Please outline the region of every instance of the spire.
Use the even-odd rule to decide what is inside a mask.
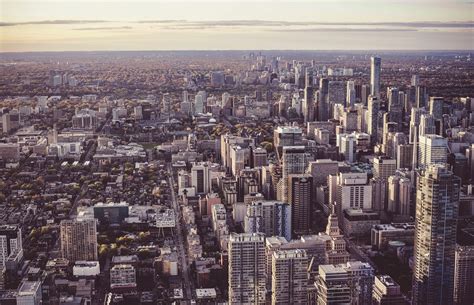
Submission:
[[[336,212],[336,204],[334,201],[334,203],[330,205],[331,211],[331,212],[328,218],[328,223],[326,229],[326,234],[330,235],[328,236],[332,236],[341,235],[340,230],[338,222],[338,218]]]

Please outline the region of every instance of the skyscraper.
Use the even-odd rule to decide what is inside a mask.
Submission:
[[[378,139],[378,117],[380,108],[380,104],[378,98],[372,95],[370,95],[368,101],[368,110],[367,129],[367,133],[370,135],[372,144],[376,143]]]
[[[266,279],[265,264],[265,235],[261,233],[251,234],[239,234],[231,233],[229,240],[229,304],[252,304],[261,305],[265,304],[266,295],[265,283]]]
[[[458,238],[458,244],[456,245],[455,256],[455,266],[454,289],[454,300],[456,305],[470,304],[474,303],[474,285],[474,230],[471,228],[465,228],[460,231],[460,235]]]
[[[294,174],[301,174],[305,173],[311,157],[305,150],[305,146],[283,146],[282,163],[282,177],[281,182],[280,195],[281,201],[285,202],[289,202],[288,197],[288,179],[289,175]]]
[[[372,56],[374,57],[371,57],[371,77],[370,81],[371,87],[371,95],[376,97],[380,97],[380,84],[381,64],[381,58],[376,56]]]
[[[60,231],[61,251],[62,257],[72,261],[85,260],[98,261],[97,242],[96,219],[91,219],[77,220],[62,220],[60,224]]]
[[[288,182],[288,202],[291,206],[292,224],[292,230],[294,235],[308,234],[310,228],[311,210],[311,206],[313,179],[310,174],[295,174],[289,175]]]
[[[260,200],[248,205],[246,215],[244,221],[244,228],[246,233],[263,233],[267,236],[281,236],[289,240],[291,239],[291,208],[289,204],[276,201],[262,201]]]
[[[353,107],[355,103],[356,97],[355,82],[353,81],[348,81],[346,85],[346,107]]]
[[[419,137],[418,152],[418,165],[421,167],[425,167],[431,164],[438,163],[443,164],[447,162],[447,146],[447,139],[442,137],[438,135],[430,134]]]
[[[313,121],[314,119],[314,110],[315,106],[314,99],[313,82],[312,69],[307,67],[306,71],[305,80],[304,97],[303,110],[304,122]]]
[[[430,113],[434,118],[434,119],[438,120],[442,119],[443,112],[444,100],[442,97],[430,97],[429,106]]]
[[[329,80],[326,78],[321,78],[320,81],[318,99],[318,105],[317,109],[318,115],[318,121],[327,121],[329,118],[329,107],[328,103],[329,103],[328,99],[329,89]]]
[[[417,190],[415,242],[414,249],[413,296],[412,300],[414,305],[426,304],[441,305],[453,304],[456,232],[460,187],[460,179],[452,174],[444,165],[430,165],[419,178]]]
[[[308,264],[309,264],[308,258],[304,250],[297,249],[295,250],[280,250],[273,253],[272,258],[272,305],[289,304],[293,304],[304,305],[308,304],[307,299]]]

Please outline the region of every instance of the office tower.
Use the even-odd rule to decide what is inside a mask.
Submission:
[[[416,224],[414,250],[413,295],[412,301],[414,305],[424,304],[445,305],[453,304],[456,233],[460,187],[460,179],[452,174],[444,165],[430,165],[419,178],[416,199]]]
[[[317,283],[318,289],[318,305],[341,304],[371,304],[374,279],[374,270],[369,264],[358,261],[353,261],[345,264],[331,265],[319,265],[319,279]]]
[[[210,192],[210,187],[209,168],[209,164],[206,162],[195,162],[192,167],[191,170],[191,183],[192,187],[194,187],[197,194],[206,194]]]
[[[302,133],[303,133],[302,129],[298,127],[286,126],[278,126],[274,131],[273,137],[275,148],[280,148],[284,146],[290,146],[301,145],[302,141]]]
[[[346,86],[344,82],[342,81],[333,80],[329,81],[328,91],[328,95],[329,109],[331,111],[333,107],[334,104],[340,104],[344,106],[346,99]],[[332,113],[330,113],[330,117],[332,118],[333,117]]]
[[[308,265],[309,263],[306,251],[298,249],[296,250],[280,250],[273,253],[272,260],[272,305],[289,304],[293,304],[304,305],[308,304],[307,299]]]
[[[5,267],[7,261],[12,260],[19,264],[23,256],[23,250],[21,228],[16,225],[2,225],[0,228],[0,269]]]
[[[305,151],[305,146],[283,146],[282,162],[282,175],[280,197],[283,202],[288,202],[288,179],[289,175],[294,174],[304,174],[311,159],[311,155]]]
[[[337,146],[339,150],[339,154],[344,157],[344,160],[348,161],[346,162],[352,163],[356,161],[355,155],[356,143],[356,136],[353,134],[338,134],[337,137]]]
[[[362,85],[361,88],[361,103],[365,106],[367,106],[368,102],[368,98],[370,94],[370,86],[368,85]]]
[[[417,86],[416,89],[416,103],[415,107],[419,108],[427,106],[427,96],[428,98],[427,88],[423,86]]]
[[[396,160],[381,156],[379,156],[373,159],[373,177],[376,179],[380,179],[387,180],[389,176],[390,176],[394,175],[397,168],[396,161]]]
[[[351,304],[351,289],[349,275],[345,269],[338,267],[340,265],[319,265],[319,276],[316,284],[318,292],[317,301],[316,305],[328,305],[347,304]]]
[[[305,123],[309,121],[314,121],[314,111],[315,105],[314,101],[313,80],[312,71],[309,67],[306,71],[305,82],[304,94],[303,113],[304,121]]]
[[[398,88],[392,87],[388,87],[387,89],[388,105],[388,114],[389,120],[390,122],[394,122],[398,124],[397,126],[398,130],[402,130],[403,116],[403,101],[400,100],[400,93]]]
[[[447,162],[447,150],[448,144],[447,139],[442,137],[438,135],[430,134],[419,137],[418,152],[418,165],[421,167],[425,167],[430,164],[439,163],[443,164]]]
[[[162,99],[161,112],[161,116],[162,116],[168,119],[170,118],[171,110],[171,95],[168,93],[164,93]]]
[[[421,114],[420,118],[419,127],[419,136],[421,136],[429,134],[436,134],[436,120],[435,120],[433,115],[429,114]]]
[[[43,304],[42,299],[42,288],[41,281],[22,281],[18,289],[16,297],[16,303],[14,304],[21,305],[39,305]]]
[[[329,81],[327,78],[321,78],[320,81],[318,99],[318,105],[317,109],[318,115],[318,121],[327,121],[329,118]]]
[[[388,200],[387,211],[400,215],[409,216],[411,208],[411,193],[412,189],[411,182],[409,179],[395,175],[388,178],[387,189],[388,187]]]
[[[413,107],[411,110],[410,120],[409,127],[409,143],[413,143],[418,136],[419,134],[419,127],[421,119],[421,115],[426,114],[427,114],[426,110],[423,108],[419,108]],[[418,133],[414,133],[415,127],[418,131]]]
[[[222,164],[226,169],[228,171],[230,171],[232,165],[231,152],[231,147],[236,144],[242,148],[247,148],[250,146],[255,146],[255,139],[248,137],[241,137],[229,134],[221,135],[220,153],[220,157]]]
[[[255,167],[262,167],[267,165],[267,153],[266,149],[259,147],[258,148],[252,149],[252,166]]]
[[[346,107],[353,107],[355,103],[356,97],[355,82],[353,81],[347,81],[346,88]]]
[[[345,132],[348,133],[358,131],[358,111],[354,108],[345,108],[343,112],[342,119],[342,125],[344,129]]]
[[[94,261],[98,260],[98,254],[97,249],[98,245],[97,242],[96,219],[86,219],[82,220],[62,220],[60,224],[60,230],[61,252],[62,257],[72,261],[84,260],[87,261]]]
[[[412,75],[411,80],[411,86],[415,87],[419,86],[420,80],[419,75]]]
[[[288,179],[288,202],[291,206],[292,226],[291,224],[293,235],[297,235],[308,234],[311,226],[310,220],[311,218],[311,202],[313,191],[312,192],[313,184],[313,179],[311,175],[307,174],[291,174]]]
[[[374,279],[374,270],[369,263],[358,261],[348,261],[344,267],[348,272],[350,280],[352,296],[352,304],[371,304]]]
[[[327,223],[325,234],[320,233],[321,236],[328,236],[329,238],[326,243],[326,264],[343,264],[347,263],[350,257],[349,253],[346,250],[346,242],[340,230],[338,218],[336,212],[336,208],[334,204],[330,204],[331,208],[331,211],[328,218],[328,225]]]
[[[429,106],[430,115],[432,115],[433,116],[435,120],[441,120],[443,115],[444,99],[441,97],[430,97]]]
[[[397,169],[405,168],[410,169],[412,169],[413,155],[413,150],[414,144],[401,144],[397,146]]]
[[[248,205],[244,222],[244,229],[246,233],[264,233],[266,237],[273,236],[281,236],[289,240],[291,239],[291,205],[277,201],[265,201],[259,200]]]
[[[110,270],[110,288],[113,290],[123,290],[127,291],[128,290],[137,288],[136,272],[135,267],[129,264],[118,264],[113,266]]]
[[[321,159],[309,162],[307,171],[313,178],[314,186],[327,185],[327,178],[329,174],[336,175],[339,173],[339,169],[338,162],[330,159]]]
[[[367,173],[339,173],[336,182],[336,196],[338,215],[345,209],[349,208],[366,209],[372,209],[372,186],[367,183]]]
[[[389,275],[377,275],[375,278],[374,283],[372,299],[372,305],[408,305],[408,303],[403,296],[401,292],[400,287]]]
[[[200,91],[195,95],[194,106],[194,114],[203,113],[204,113],[205,108],[205,104],[207,101],[207,95],[205,91]]]
[[[458,239],[458,244],[456,245],[455,256],[455,265],[454,288],[454,304],[458,305],[469,304],[474,304],[474,282],[474,230],[469,228],[461,229]]]
[[[224,72],[220,71],[212,71],[211,74],[211,86],[215,87],[219,87],[223,85],[224,85],[224,81],[225,77]]]
[[[373,178],[369,180],[369,184],[372,188],[372,202],[373,204],[371,209],[378,212],[386,211],[387,201],[388,184],[387,180],[382,179],[378,178]]]
[[[265,235],[261,233],[251,234],[239,234],[231,233],[229,241],[228,259],[229,261],[229,304],[256,304],[261,305],[265,304],[265,295],[266,291],[265,286],[266,277],[265,266]]]
[[[369,136],[370,134],[372,144],[373,144],[377,143],[378,139],[378,117],[380,108],[380,104],[378,98],[372,95],[368,97],[368,110],[367,129]]]
[[[371,58],[371,76],[370,81],[371,89],[371,93],[370,93],[372,96],[380,98],[380,84],[381,64],[381,58],[379,57],[374,56],[372,57]]]

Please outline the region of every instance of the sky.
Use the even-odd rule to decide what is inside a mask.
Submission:
[[[295,50],[474,50],[474,0],[221,0],[217,1],[187,0],[6,0],[0,0],[0,52],[124,50],[217,50],[240,49],[249,50],[266,49]]]

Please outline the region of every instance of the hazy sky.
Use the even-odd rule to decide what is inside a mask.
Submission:
[[[474,50],[474,2],[469,0],[271,0],[264,1],[236,0],[205,1],[195,0],[179,1],[163,0],[104,0],[0,0],[0,51],[122,50],[239,49],[311,49],[315,50],[342,49],[350,50],[365,49],[453,49]]]

